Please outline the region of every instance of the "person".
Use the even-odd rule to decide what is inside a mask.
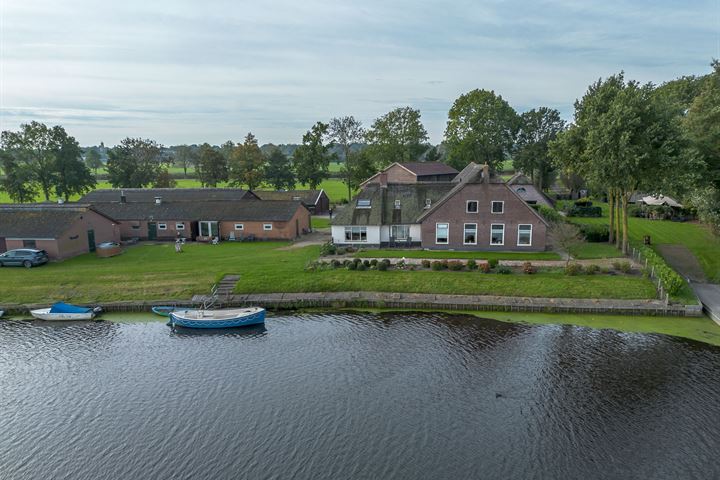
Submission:
[[[182,242],[180,238],[177,238],[175,244],[175,249],[176,253],[181,253],[182,251]]]

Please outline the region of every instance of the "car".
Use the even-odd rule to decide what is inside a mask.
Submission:
[[[0,267],[11,266],[22,266],[29,268],[47,263],[49,260],[48,254],[45,250],[29,249],[13,249],[15,250],[10,250],[0,255]]]

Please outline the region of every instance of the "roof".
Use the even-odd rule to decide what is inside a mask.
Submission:
[[[419,218],[426,210],[426,200],[430,200],[431,205],[443,198],[453,189],[454,184],[447,182],[427,182],[425,183],[401,184],[390,184],[385,187],[373,184],[366,187],[346,206],[335,215],[332,221],[333,225],[371,225],[394,224],[412,224],[419,223]],[[357,200],[370,200],[370,208],[357,208]],[[399,200],[399,208],[395,208],[395,200]]]
[[[399,163],[399,165],[415,174],[417,176],[442,175],[455,175],[459,172],[454,168],[442,162],[434,162],[411,162]]]
[[[206,221],[273,221],[280,222],[289,221],[295,214],[299,208],[305,208],[300,201],[290,201],[256,200],[252,199],[240,202],[220,201],[203,201],[199,202],[177,201],[164,201],[160,204],[144,202],[131,202],[125,203],[115,202],[97,203],[93,205],[94,209],[120,221],[175,220]]]
[[[530,178],[528,178],[525,174],[521,173],[516,173],[509,179],[505,182],[509,185],[519,184],[524,185],[533,184],[533,183]]]
[[[301,201],[306,205],[316,205],[324,191],[325,190],[287,190],[271,191],[259,190],[252,192],[262,200],[280,200]]]
[[[125,194],[126,202],[154,202],[155,197],[162,197],[163,201],[167,200],[175,202],[220,201],[232,201],[244,199],[257,198],[253,193],[247,190],[236,188],[124,188],[120,189],[103,189],[91,191],[79,200],[84,203],[109,202],[120,202],[121,193]]]
[[[59,238],[76,221],[84,214],[89,211],[93,211],[107,217],[109,221],[116,222],[113,218],[97,210],[88,204],[58,204],[42,203],[40,204],[22,204],[0,205],[0,237],[11,238]]]
[[[648,196],[644,196],[641,201],[647,205],[654,206],[660,206],[664,205],[678,208],[682,208],[681,204],[671,197],[662,195],[652,195]]]
[[[552,208],[553,204],[549,198],[533,184],[508,184],[508,187],[522,198],[525,202],[543,205]]]
[[[476,164],[475,162],[470,162],[461,172],[460,171],[452,181],[456,183],[483,183],[483,165]],[[490,174],[489,183],[505,183],[500,177],[491,172]]]

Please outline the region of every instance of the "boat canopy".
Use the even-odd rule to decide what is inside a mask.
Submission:
[[[51,308],[49,313],[88,313],[93,310],[90,308],[74,306],[75,305],[68,304],[61,302],[53,304]]]

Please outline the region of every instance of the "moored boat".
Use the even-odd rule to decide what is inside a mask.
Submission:
[[[263,324],[265,319],[265,309],[260,307],[246,307],[248,308],[209,310],[176,310],[170,313],[170,321],[167,323],[173,327],[178,326],[188,328],[192,328],[211,329],[241,327],[245,326]]]
[[[154,313],[161,316],[168,317],[169,317],[171,312],[172,312],[178,309],[177,308],[173,306],[153,306],[151,309],[153,313]]]
[[[30,310],[31,315],[38,319],[52,321],[74,321],[91,320],[102,311],[100,307],[91,308],[89,307],[81,307],[61,302],[58,302],[47,308]]]

